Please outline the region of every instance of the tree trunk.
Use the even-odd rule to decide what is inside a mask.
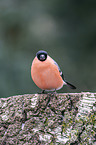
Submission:
[[[95,145],[96,143],[96,136],[95,132],[96,126],[96,93],[83,92],[81,93],[73,93],[51,94],[30,94],[14,96],[7,98],[1,98],[0,101],[0,144],[3,145],[35,145],[35,144],[40,145],[91,145]]]

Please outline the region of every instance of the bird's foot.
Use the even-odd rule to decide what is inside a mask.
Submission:
[[[41,92],[38,92],[38,94],[48,94],[44,91],[46,90],[42,90]]]

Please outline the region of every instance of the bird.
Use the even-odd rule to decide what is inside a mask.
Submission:
[[[76,89],[76,87],[70,83],[66,81],[62,72],[59,66],[56,61],[51,58],[46,51],[42,50],[41,50],[37,52],[35,57],[32,62],[31,69],[31,76],[34,82],[42,91],[41,93],[45,93],[45,91],[53,91],[55,92],[63,87],[63,85],[66,85],[72,89]]]

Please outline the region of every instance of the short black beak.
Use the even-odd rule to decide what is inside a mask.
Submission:
[[[45,55],[43,53],[41,56],[40,54],[40,58],[41,62],[43,60],[45,60]]]

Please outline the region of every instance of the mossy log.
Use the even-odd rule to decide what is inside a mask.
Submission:
[[[96,93],[83,92],[81,93],[72,93],[50,94],[30,94],[14,96],[6,98],[1,98],[0,101],[0,144],[3,145],[95,145],[96,143],[96,136],[95,132],[96,128]]]

